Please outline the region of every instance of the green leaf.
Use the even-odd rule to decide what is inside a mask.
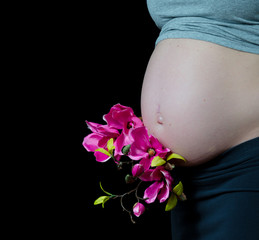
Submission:
[[[167,162],[168,161],[174,158],[184,160],[182,161],[186,162],[185,158],[178,154],[174,153],[170,154],[167,158]]]
[[[112,152],[115,148],[114,143],[113,145],[114,141],[112,137],[111,139],[108,140],[107,145],[108,152],[109,152],[111,156]]]
[[[94,151],[98,151],[109,156],[111,156],[111,155],[108,151],[103,148],[99,148]]]
[[[110,198],[109,196],[103,196],[99,197],[99,198],[95,200],[94,205],[102,204],[103,209],[104,207],[104,203],[108,201]]]
[[[175,194],[171,194],[170,198],[169,198],[165,208],[165,211],[171,211],[174,207],[175,209],[176,204],[177,206],[177,200],[178,202],[177,196]]]
[[[112,196],[112,194],[104,190],[101,184],[101,182],[99,182],[100,187],[103,192],[111,196]]]
[[[178,196],[181,196],[183,192],[183,185],[181,181],[173,188],[173,192]]]
[[[166,162],[165,160],[158,156],[156,157],[154,157],[151,163],[151,167],[155,167],[164,165]]]

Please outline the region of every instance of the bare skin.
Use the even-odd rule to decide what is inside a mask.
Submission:
[[[243,142],[259,136],[259,55],[238,51],[207,42],[189,39],[168,39],[160,42],[156,47],[149,61],[143,83],[141,103],[143,121],[150,133],[159,139],[163,145],[175,152],[184,156],[187,160],[187,166],[197,165],[208,161],[228,149]]]

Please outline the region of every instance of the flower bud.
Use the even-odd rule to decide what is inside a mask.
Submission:
[[[117,169],[120,170],[123,168],[123,162],[119,162],[117,166]]]
[[[125,176],[125,181],[127,184],[135,182],[135,179],[132,175],[128,174]]]
[[[143,204],[139,203],[135,203],[133,207],[133,212],[136,217],[138,217],[143,214],[145,210],[145,206]]]
[[[186,201],[187,199],[186,195],[183,193],[178,197],[181,201]]]
[[[165,169],[169,171],[170,171],[175,168],[175,165],[168,162],[165,164]]]
[[[125,155],[127,155],[130,149],[131,145],[132,144],[127,144],[129,145],[125,145],[122,149],[122,153]]]

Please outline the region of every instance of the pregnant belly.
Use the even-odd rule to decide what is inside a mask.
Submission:
[[[159,139],[162,144],[175,152],[184,156],[187,160],[189,165],[196,165],[211,159],[229,148],[259,135],[259,73],[258,69],[259,63],[258,55],[243,53],[210,43],[195,40],[169,39],[159,43],[152,54],[146,72],[142,90],[141,105],[143,121],[150,133]]]

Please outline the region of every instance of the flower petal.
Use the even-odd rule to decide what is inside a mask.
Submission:
[[[163,186],[164,186],[164,182],[162,181],[160,182],[156,182],[152,184],[146,189],[144,193],[144,197],[142,198],[146,199],[146,203],[153,203],[155,200],[158,194],[158,193]]]
[[[149,141],[149,137],[147,131],[148,130],[144,127],[138,127],[140,128],[133,129],[130,132],[130,133],[133,143],[132,143],[130,151],[128,155],[131,159],[135,160],[139,160],[140,159],[148,156],[148,149],[151,148],[150,142]]]
[[[153,148],[158,149],[162,149],[163,148],[162,144],[158,141],[158,139],[151,135],[150,137],[150,141],[152,145]]]
[[[133,138],[134,142],[136,145],[137,146],[144,151],[145,151],[149,150],[147,149],[152,147],[151,146],[149,139],[148,133],[146,127],[138,127],[140,128],[136,128],[131,131],[131,137]]]
[[[132,169],[132,173],[133,177],[137,177],[141,174],[143,173],[144,169],[143,165],[141,164],[135,164]]]
[[[170,188],[169,185],[165,184],[161,190],[158,196],[156,197],[159,199],[160,203],[161,203],[167,200],[169,196],[170,192]]]
[[[88,127],[92,132],[96,133],[100,133],[110,138],[116,138],[119,134],[118,130],[114,128],[107,126],[109,125],[104,125],[92,122],[90,122],[86,121],[86,123]]]
[[[151,158],[147,155],[148,156],[140,160],[140,164],[142,164],[144,168],[145,171],[149,169],[151,165],[152,159],[153,158]]]
[[[171,188],[173,180],[172,176],[171,176],[170,172],[169,172],[166,170],[165,169],[161,169],[161,172],[164,177],[166,184]]]
[[[88,135],[84,138],[83,143],[83,145],[87,151],[92,152],[96,150],[96,149],[100,147],[99,143],[103,137],[101,134],[96,133],[92,133]]]
[[[102,125],[97,123],[86,121],[85,121],[89,129],[93,132],[97,132],[98,127]]]
[[[151,169],[149,169],[145,171],[139,178],[143,181],[153,181],[153,175],[152,177],[153,170]]]
[[[114,143],[115,149],[115,155],[124,155],[122,151],[123,147],[132,143],[132,142],[128,135],[126,135],[123,131],[119,137],[118,137]]]
[[[143,181],[160,181],[163,176],[160,171],[160,170],[156,168],[157,169],[149,169],[144,172],[139,178]]]
[[[96,161],[100,162],[104,162],[108,161],[111,157],[112,156],[109,156],[101,152],[97,151],[95,152],[94,153],[95,158],[96,156]]]
[[[158,155],[162,158],[164,158],[170,150],[169,148],[164,148],[162,144],[160,143],[158,139],[151,135],[150,138],[150,142],[152,146],[152,148],[154,148],[156,152],[156,155]]]
[[[140,159],[148,157],[148,153],[145,151],[144,151],[137,146],[139,145],[137,145],[133,142],[131,146],[130,150],[128,154],[129,158],[131,158],[133,160],[140,160]]]

